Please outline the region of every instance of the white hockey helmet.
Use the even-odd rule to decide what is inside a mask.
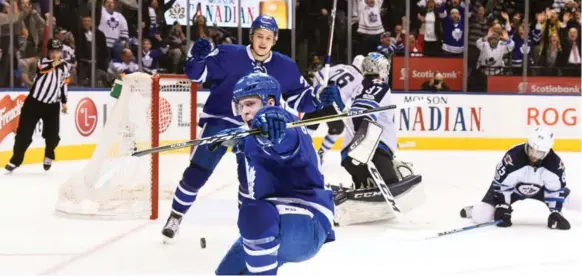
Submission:
[[[526,145],[526,152],[532,161],[543,159],[549,152],[552,148],[554,143],[554,134],[550,131],[542,127],[537,127],[529,136]]]
[[[362,64],[362,72],[364,76],[373,75],[378,75],[381,79],[386,80],[388,76],[390,64],[388,60],[383,54],[375,52],[371,52],[363,59]]]
[[[362,69],[362,63],[365,58],[363,55],[357,55],[353,60],[352,65],[357,68],[361,73]]]

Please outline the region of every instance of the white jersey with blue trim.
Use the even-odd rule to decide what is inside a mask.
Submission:
[[[499,187],[499,191],[505,199],[506,203],[511,203],[511,194],[516,193],[521,197],[526,198],[536,197],[540,193],[544,192],[544,200],[550,209],[556,208],[556,204],[564,201],[563,191],[566,186],[566,181],[565,166],[563,161],[552,149],[544,158],[536,164],[532,164],[529,160],[525,148],[525,144],[519,144],[508,150],[496,167],[494,178],[492,184]]]
[[[391,91],[388,85],[381,80],[364,79],[360,85],[356,89],[354,95],[356,96],[350,101],[352,105],[348,108],[353,111],[379,108],[377,107],[392,105]],[[351,142],[355,133],[358,129],[362,118],[367,118],[379,124],[383,129],[380,140],[380,142],[388,146],[394,154],[397,148],[397,140],[396,127],[394,123],[395,110],[389,110],[384,112],[373,114],[363,117],[358,117],[347,120],[346,129],[344,133],[344,138],[342,148],[342,152]]]
[[[345,106],[350,106],[352,100],[356,95],[357,88],[362,82],[364,77],[363,76],[359,69],[352,65],[339,64],[333,66],[329,68],[329,82],[334,82],[338,86],[343,102]],[[323,82],[325,74],[325,69],[321,69],[323,70],[318,71],[316,76],[313,81],[314,85],[321,84],[326,85]]]

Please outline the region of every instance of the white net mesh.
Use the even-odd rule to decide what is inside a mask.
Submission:
[[[158,136],[160,145],[191,139],[191,82],[183,77],[165,77],[159,79],[159,131],[152,131],[152,95],[157,92],[152,89],[152,76],[142,73],[135,73],[125,76],[120,96],[113,107],[94,153],[85,168],[66,181],[59,190],[59,197],[56,208],[57,213],[75,216],[117,219],[150,217],[157,205],[152,202],[152,186],[158,183],[160,199],[171,199],[175,188],[189,159],[189,148],[159,154],[159,166],[152,166],[152,154],[140,158],[128,156],[135,151],[152,147],[152,137]],[[158,175],[159,182],[151,176]]]

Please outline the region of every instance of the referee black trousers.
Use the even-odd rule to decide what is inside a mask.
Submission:
[[[26,151],[32,142],[32,138],[36,126],[41,119],[43,122],[42,136],[45,140],[46,147],[45,150],[45,157],[55,160],[55,150],[60,140],[59,134],[60,122],[60,102],[48,104],[41,102],[28,95],[22,107],[18,127],[15,138],[15,143],[13,149],[13,154],[10,163],[18,167],[22,164],[24,157]]]

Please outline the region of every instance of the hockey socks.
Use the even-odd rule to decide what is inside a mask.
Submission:
[[[191,192],[186,190],[183,186],[183,181],[181,181],[177,187],[173,198],[172,207],[172,211],[178,214],[183,215],[187,212],[195,200],[197,196],[197,192]]]
[[[321,146],[318,152],[321,158],[322,157],[323,157],[327,151],[329,151],[333,146],[336,142],[340,135],[336,134],[336,135],[327,134],[324,138]]]

